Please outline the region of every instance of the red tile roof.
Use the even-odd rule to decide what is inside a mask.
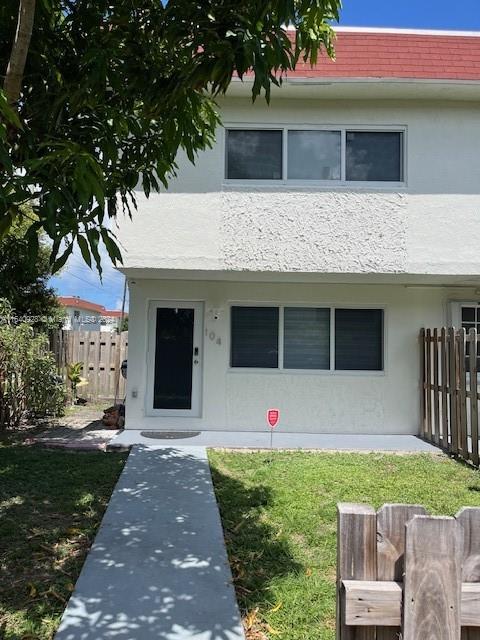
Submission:
[[[104,310],[101,315],[105,317],[121,318],[122,314],[122,310]],[[124,317],[128,316],[128,312],[124,312]]]
[[[58,300],[61,305],[71,307],[76,307],[84,310],[95,311],[103,315],[104,312],[106,311],[104,306],[84,300],[76,296],[69,297],[65,297],[59,296]]]
[[[312,68],[309,63],[299,62],[294,73],[289,73],[287,77],[317,78],[391,78],[458,80],[480,80],[480,31],[477,36],[469,32],[456,34],[441,32],[370,30],[343,31],[337,30],[336,51],[336,61],[330,60],[325,54],[320,57],[317,64]]]

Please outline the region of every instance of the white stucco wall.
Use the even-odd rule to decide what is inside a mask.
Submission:
[[[419,368],[418,331],[423,326],[440,326],[447,322],[449,301],[455,299],[475,299],[475,291],[438,288],[368,285],[343,285],[236,282],[135,280],[130,286],[130,304],[127,409],[126,424],[128,429],[183,428],[254,430],[265,429],[265,410],[273,406],[281,408],[281,430],[303,432],[386,433],[417,433],[419,421]],[[229,305],[236,302],[286,304],[321,304],[343,306],[379,306],[385,308],[385,372],[344,372],[292,373],[276,371],[247,372],[229,368]],[[147,385],[154,384],[147,366],[147,343],[149,334],[155,327],[148,326],[147,311],[151,300],[203,301],[205,306],[203,358],[203,405],[201,418],[147,417],[145,395]],[[221,309],[219,320],[213,318],[211,309]]]
[[[399,126],[406,128],[406,185],[396,188],[293,186],[290,182],[273,186],[234,185],[224,180],[224,131],[220,127],[214,148],[200,155],[194,167],[180,156],[178,178],[172,181],[169,193],[152,194],[148,200],[138,193],[139,210],[132,221],[122,221],[119,234],[124,250],[126,268],[345,273],[480,274],[480,161],[480,104],[471,102],[369,101],[275,100],[269,108],[261,99],[254,105],[245,98],[225,99],[220,106],[225,125],[296,124],[362,126]]]

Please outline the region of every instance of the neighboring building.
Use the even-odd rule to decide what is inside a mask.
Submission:
[[[65,297],[60,296],[58,299],[60,304],[66,308],[66,314],[63,329],[70,330],[97,331],[106,331],[110,332],[115,331],[120,328],[122,312],[117,310],[107,310],[104,306],[84,300],[77,296]]]
[[[122,223],[119,237],[125,249],[123,271],[129,279],[130,313],[126,427],[132,429],[264,430],[269,406],[280,409],[280,429],[287,431],[404,434],[419,432],[419,331],[423,326],[472,325],[480,321],[480,34],[381,30],[338,29],[337,63],[322,58],[315,68],[302,64],[273,92],[270,107],[261,99],[251,102],[251,81],[233,81],[227,96],[218,100],[222,121],[214,147],[200,155],[194,166],[180,156],[178,176],[167,193],[138,196],[138,214]]]

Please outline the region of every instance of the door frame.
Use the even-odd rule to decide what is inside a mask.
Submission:
[[[203,332],[204,318],[204,301],[153,300],[149,302],[147,318],[147,366],[145,404],[145,415],[152,417],[185,417],[198,418],[202,416],[203,394],[203,372],[204,350]],[[192,356],[192,396],[191,409],[153,409],[155,365],[156,323],[156,312],[158,308],[181,308],[194,309],[194,319],[193,336],[194,348],[198,346],[199,356]],[[194,364],[193,359],[199,359],[198,364]]]

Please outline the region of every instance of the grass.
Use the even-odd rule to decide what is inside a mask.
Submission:
[[[410,455],[299,453],[277,452],[273,454],[211,451],[209,457],[239,604],[250,640],[278,637],[284,640],[333,640],[335,636],[336,512],[336,502],[366,502],[378,508],[386,502],[421,503],[433,514],[454,515],[461,506],[480,506],[480,485],[477,472],[444,456]]]
[[[100,522],[113,488],[125,461],[125,455],[99,452],[79,453],[38,449],[21,445],[17,436],[0,440],[0,639],[5,640],[48,640],[52,638]]]

